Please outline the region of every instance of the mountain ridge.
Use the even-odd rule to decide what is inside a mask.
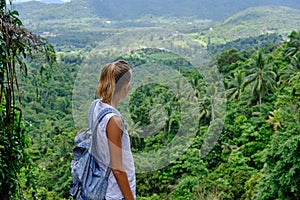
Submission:
[[[20,16],[25,26],[33,32],[47,37],[55,46],[74,45],[79,48],[83,47],[87,44],[94,45],[115,34],[124,31],[137,27],[141,28],[146,27],[159,27],[171,29],[184,33],[189,34],[205,46],[210,43],[217,44],[224,44],[241,38],[256,37],[265,34],[274,33],[286,37],[291,31],[300,26],[300,10],[282,6],[270,6],[250,7],[232,15],[227,18],[218,21],[197,19],[192,17],[167,17],[148,16],[127,20],[124,19],[120,21],[101,17],[94,12],[88,4],[89,0],[77,0],[69,3],[61,4],[45,4],[41,2],[28,2],[18,5]]]
[[[300,27],[300,21],[298,20],[300,17],[300,10],[282,6],[262,6],[260,7],[254,7],[248,8],[227,18],[227,19],[216,22],[213,26],[213,31],[215,32],[215,36],[211,33],[209,34],[213,37],[220,37],[220,32],[222,38],[226,38],[224,40],[225,43],[227,38],[232,38],[229,40],[234,40],[240,38],[244,38],[254,36],[258,36],[264,34],[269,34],[276,33],[282,35],[288,35],[291,31],[295,30],[295,27]]]
[[[257,0],[246,0],[242,1],[238,0],[218,0],[214,1],[200,0],[187,0],[183,1],[179,0],[147,0],[143,1],[139,0],[73,0],[69,2],[65,2],[62,6],[66,8],[78,4],[87,7],[100,17],[112,20],[132,20],[147,15],[174,17],[183,17],[190,16],[203,19],[222,20],[250,7],[265,6],[269,6],[269,5],[289,7],[295,9],[300,9],[300,0],[265,0],[261,1]],[[47,7],[51,7],[51,4],[46,4],[40,8],[43,9],[47,9]],[[48,2],[53,0],[42,0],[38,2]],[[23,3],[20,3],[22,7]],[[294,2],[299,2],[298,4]]]

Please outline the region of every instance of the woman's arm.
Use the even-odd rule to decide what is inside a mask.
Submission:
[[[123,195],[126,200],[134,200],[134,196],[133,195],[129,184],[127,175],[122,162],[122,141],[121,143],[122,132],[121,127],[122,129],[122,122],[121,118],[117,116],[113,116],[109,121],[106,128],[109,146],[111,163],[112,171]]]

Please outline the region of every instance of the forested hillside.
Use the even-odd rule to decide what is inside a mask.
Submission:
[[[300,23],[296,16],[300,16],[300,10],[296,9],[292,9],[285,7],[280,7],[270,6],[268,7],[262,7],[250,8],[236,14],[212,26],[212,30],[210,32],[210,38],[213,43],[216,39],[217,41],[227,43],[234,39],[249,37],[258,36],[265,34],[271,34],[276,33],[285,36],[295,27],[300,27]]]
[[[86,126],[87,108],[94,97],[100,69],[102,65],[116,59],[125,59],[131,64],[133,74],[132,87],[128,97],[120,107],[126,121],[137,170],[137,200],[155,200],[162,199],[179,200],[244,199],[267,200],[271,199],[292,200],[300,198],[300,50],[299,10],[283,7],[265,7],[251,8],[229,16],[229,12],[210,20],[204,19],[199,14],[192,17],[172,16],[143,16],[137,13],[138,17],[134,15],[136,8],[144,7],[153,11],[163,11],[163,7],[153,8],[148,2],[134,1],[137,7],[124,7],[125,12],[130,10],[127,17],[122,11],[113,19],[108,16],[100,16],[93,8],[97,8],[97,2],[105,3],[113,10],[119,8],[114,6],[119,1],[88,1],[93,7],[85,6],[85,0],[79,0],[64,4],[44,4],[37,2],[28,2],[17,6],[24,24],[28,29],[45,37],[53,44],[56,51],[57,62],[49,70],[39,56],[32,58],[24,57],[26,67],[26,76],[20,76],[18,84],[23,120],[21,124],[24,145],[21,150],[27,162],[21,166],[16,180],[19,193],[27,199],[70,199],[69,184],[71,179],[70,166],[75,135]],[[1,78],[0,126],[5,128],[6,100],[2,95],[5,79]],[[174,11],[184,5],[197,5],[194,1],[167,2]],[[2,157],[5,153],[4,143],[0,143],[1,166],[5,166]],[[182,10],[182,15],[200,7],[196,7],[188,6],[189,10]],[[278,1],[273,4],[285,3],[294,6],[294,1]],[[222,9],[220,4],[206,4],[217,9]],[[235,11],[235,7],[229,5],[223,8]],[[249,1],[240,2],[239,9]],[[14,199],[13,193],[9,193],[11,199]],[[254,5],[261,1],[251,1]],[[1,67],[0,76],[4,72]]]
[[[232,5],[239,8],[238,12],[229,17],[216,21],[209,17],[197,17],[191,13],[182,17],[181,16],[169,15],[165,12],[161,11],[161,16],[145,14],[138,16],[125,17],[120,20],[111,19],[98,14],[99,10],[105,9],[105,12],[110,12],[108,7],[104,5],[100,8],[96,10],[97,6],[93,6],[92,3],[86,0],[77,0],[63,4],[46,4],[38,2],[28,2],[16,5],[24,24],[29,27],[32,32],[36,33],[48,38],[48,40],[56,46],[57,50],[67,47],[67,49],[76,48],[94,47],[99,43],[113,35],[125,31],[129,28],[156,27],[161,27],[187,33],[205,46],[210,45],[217,45],[231,42],[235,40],[269,34],[276,34],[285,38],[294,28],[299,26],[300,10],[287,7],[274,6],[251,7],[243,10],[243,6],[237,3]],[[191,8],[195,9],[195,7],[188,6],[190,2],[185,2],[187,5],[174,4],[174,6]],[[113,1],[99,1],[98,3],[104,2],[114,5]],[[127,13],[136,13],[129,9]],[[120,13],[121,12],[115,11],[111,13]],[[115,10],[116,6],[110,6]],[[152,4],[156,6],[162,4]],[[219,13],[228,13],[226,12],[216,12]],[[167,12],[173,12],[172,9]],[[129,3],[125,5],[133,5]],[[233,9],[231,5],[229,9]],[[131,8],[136,10],[136,7]]]
[[[222,72],[222,80],[215,79],[222,82],[226,90],[226,110],[221,110],[221,113],[215,113],[213,101],[217,94],[209,92],[212,86],[199,71],[176,55],[159,50],[151,49],[132,51],[121,56],[132,64],[134,71],[145,66],[169,66],[180,71],[197,93],[195,101],[198,112],[195,116],[199,121],[196,126],[185,128],[191,138],[180,137],[193,141],[187,149],[163,168],[137,174],[138,187],[137,191],[138,199],[297,199],[299,195],[299,152],[300,148],[299,123],[299,74],[299,30],[290,34],[291,41],[273,45],[268,45],[258,49],[246,50],[227,49],[220,53],[218,57],[211,62]],[[26,118],[32,125],[30,134],[32,138],[29,150],[36,167],[32,173],[36,176],[34,182],[30,182],[28,188],[34,189],[27,191],[26,195],[31,196],[35,190],[49,199],[62,198],[68,198],[68,191],[70,178],[69,166],[71,158],[71,150],[76,130],[72,117],[72,89],[78,68],[82,62],[94,65],[91,69],[97,69],[97,63],[92,63],[106,58],[89,56],[91,60],[85,60],[82,53],[60,53],[60,67],[54,72],[53,77],[47,84],[39,89],[39,97],[36,101],[34,90],[29,94],[28,87],[24,96],[26,103],[24,107],[26,111]],[[172,91],[160,84],[148,84],[135,89],[131,94],[129,106],[133,124],[127,124],[131,134],[133,152],[138,156],[142,152],[146,154],[163,148],[178,137],[178,132],[184,113],[180,110],[185,100],[180,98]],[[199,153],[207,139],[213,116],[219,117],[224,114],[225,118],[222,130],[212,149],[206,156],[202,157]],[[157,124],[152,128],[158,131],[150,137],[139,137],[143,132],[143,126],[153,122],[158,117],[166,117],[163,124]],[[159,163],[148,163],[138,161],[137,166],[137,171],[142,170],[145,166],[150,168]],[[172,85],[176,79],[158,80],[157,82]],[[75,92],[81,94],[86,93],[78,87]],[[154,68],[153,74],[160,68]],[[87,107],[90,101],[86,101]]]

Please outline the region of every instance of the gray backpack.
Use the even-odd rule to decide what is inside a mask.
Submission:
[[[108,182],[108,178],[112,167],[108,166],[105,176],[99,169],[99,167],[94,158],[92,150],[92,136],[96,131],[98,125],[105,115],[111,113],[115,113],[117,114],[115,110],[111,108],[106,108],[98,114],[97,119],[93,125],[92,122],[92,118],[94,109],[98,100],[94,100],[90,107],[88,117],[88,123],[89,127],[87,130],[80,133],[74,138],[75,145],[73,149],[73,154],[74,158],[71,163],[71,173],[73,178],[70,184],[71,189],[70,193],[73,199],[80,200],[101,200],[105,199],[105,195],[107,190]]]

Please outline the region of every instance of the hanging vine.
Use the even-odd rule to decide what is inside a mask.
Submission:
[[[54,48],[44,39],[32,33],[23,27],[21,20],[18,17],[18,11],[11,9],[13,8],[11,0],[8,6],[5,0],[1,0],[0,5],[0,90],[0,154],[1,156],[0,163],[2,167],[0,170],[1,179],[0,186],[1,184],[0,196],[5,199],[9,199],[21,195],[21,188],[18,178],[18,174],[22,168],[28,163],[28,158],[25,151],[26,145],[25,129],[21,126],[22,116],[21,99],[19,82],[20,76],[27,77],[27,72],[26,59],[43,59],[43,63],[39,69],[39,76],[47,75],[52,68],[56,60]]]

